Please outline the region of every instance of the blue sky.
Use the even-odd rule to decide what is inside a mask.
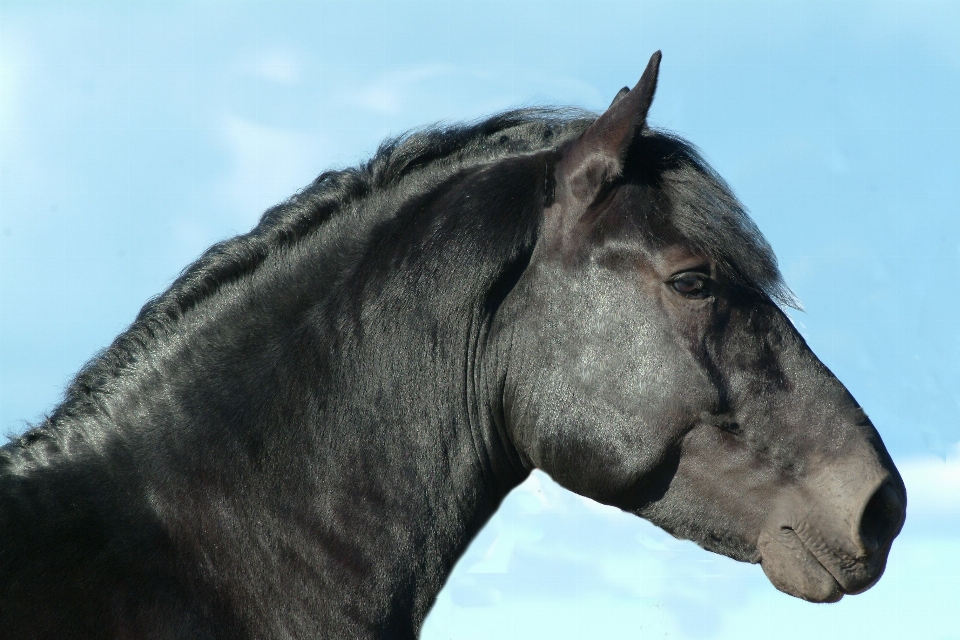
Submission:
[[[812,347],[868,411],[904,474],[910,495],[907,527],[894,547],[887,574],[874,590],[832,606],[812,606],[774,591],[757,567],[738,564],[674,540],[645,522],[573,496],[537,473],[508,499],[459,564],[424,630],[423,638],[540,637],[681,638],[858,637],[960,638],[960,331],[960,303],[953,281],[960,259],[960,8],[958,2],[321,2],[18,3],[0,0],[0,428],[16,433],[51,409],[71,375],[131,321],[139,307],[211,243],[249,229],[264,209],[290,195],[326,168],[351,165],[370,155],[384,137],[439,120],[457,121],[527,104],[570,104],[601,111],[621,86],[634,84],[652,51],[662,48],[664,58],[652,122],[688,137],[731,184],[771,243],[805,311],[791,314]]]

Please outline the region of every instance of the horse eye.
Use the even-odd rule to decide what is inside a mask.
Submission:
[[[684,273],[674,277],[671,281],[671,285],[675,291],[686,297],[701,299],[711,296],[710,285],[710,280],[707,276],[697,273]]]

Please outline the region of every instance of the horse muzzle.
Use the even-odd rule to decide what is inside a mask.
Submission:
[[[760,534],[757,545],[759,560],[764,571],[775,587],[791,595],[813,602],[837,602],[843,595],[860,593],[870,588],[882,575],[892,542],[903,526],[906,509],[906,492],[899,478],[883,472],[871,482],[852,482],[841,477],[822,477],[791,493],[774,513]]]

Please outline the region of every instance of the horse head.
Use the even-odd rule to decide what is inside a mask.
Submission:
[[[770,249],[726,185],[685,142],[646,127],[647,114],[655,92],[660,56],[656,53],[635,88],[619,94],[607,111],[577,139],[561,147],[551,160],[548,201],[539,238],[528,266],[499,312],[498,332],[509,338],[502,392],[506,430],[525,465],[542,469],[571,490],[644,517],[675,535],[741,561],[758,562],[777,589],[811,601],[833,601],[868,588],[881,576],[891,544],[905,520],[905,487],[873,424],[848,391],[813,353],[780,307],[792,302]]]
[[[83,368],[45,422],[0,449],[0,624],[4,638],[123,637],[414,637],[459,555],[508,492],[537,466],[573,491],[644,517],[675,534],[742,561],[759,562],[776,587],[811,601],[832,601],[867,588],[879,577],[905,514],[905,487],[873,426],[852,396],[812,353],[780,307],[792,303],[771,250],[728,188],[686,142],[645,126],[661,59],[655,54],[636,88],[622,93],[599,119],[532,110],[509,112],[467,127],[425,130],[387,143],[361,168],[326,173],[287,202],[268,211],[253,231],[214,246],[142,310],[132,326]]]

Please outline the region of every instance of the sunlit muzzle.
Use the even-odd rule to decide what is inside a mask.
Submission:
[[[787,593],[814,602],[835,602],[845,594],[861,593],[874,584],[882,575],[892,542],[901,529],[905,518],[906,496],[901,482],[883,469],[869,469],[874,473],[858,474],[856,465],[841,467],[846,473],[828,472],[807,482],[784,497],[759,536],[758,549],[761,565],[774,586]],[[864,482],[862,478],[872,476],[873,482]]]

